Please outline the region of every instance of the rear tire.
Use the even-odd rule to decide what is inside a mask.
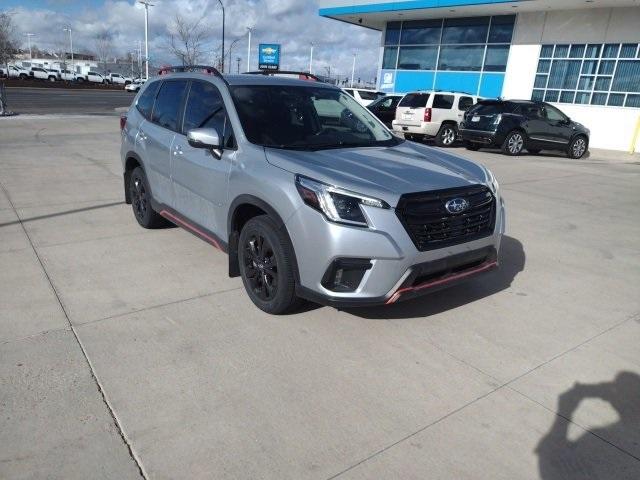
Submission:
[[[52,76],[48,77],[48,80],[51,82],[55,82],[56,80],[56,78]]]
[[[453,146],[456,140],[457,136],[457,126],[450,124],[443,124],[440,128],[435,138],[435,143],[437,146],[447,148]]]
[[[254,304],[260,309],[267,313],[276,315],[288,313],[299,307],[302,302],[295,294],[294,253],[286,235],[282,228],[278,228],[274,221],[268,215],[261,215],[252,218],[244,225],[240,233],[238,247],[238,258],[241,278],[248,295]]]
[[[579,159],[583,157],[587,153],[588,149],[588,140],[584,135],[579,135],[570,142],[567,154],[569,158],[575,159]]]
[[[154,210],[151,204],[151,191],[148,184],[144,170],[140,167],[136,167],[130,175],[129,184],[129,189],[132,207],[134,215],[139,224],[144,228],[151,229],[163,227],[168,222]]]
[[[521,154],[525,147],[525,141],[524,134],[521,132],[516,130],[509,133],[506,137],[502,145],[501,149],[503,154],[511,156],[517,156]]]
[[[480,145],[472,142],[467,141],[467,142],[464,143],[464,145],[467,150],[474,151],[478,151],[481,147]]]

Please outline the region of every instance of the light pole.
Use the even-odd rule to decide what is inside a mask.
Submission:
[[[233,40],[229,47],[229,53],[228,51],[229,61],[228,63],[229,67],[229,73],[232,73],[232,50],[235,45],[241,38],[236,38],[238,39]],[[223,52],[223,66],[224,64],[224,50]]]
[[[25,34],[27,37],[28,41],[28,45],[30,57],[30,60],[32,60],[32,54],[31,41],[31,37],[37,35],[33,33],[27,33]]]
[[[221,67],[222,73],[224,73],[225,55],[225,12],[224,5],[222,1],[223,0],[218,0],[222,10],[222,54]]]
[[[146,68],[145,72],[146,72],[145,78],[148,79],[149,77],[149,64],[148,41],[148,6],[155,6],[148,1],[150,0],[139,0],[137,1],[145,6],[145,62]]]
[[[72,67],[72,71],[75,73],[74,55],[73,50],[72,33],[72,29],[70,25],[69,26],[64,28],[64,32],[65,31],[69,33],[70,47],[71,55]]]
[[[312,69],[313,59],[313,55],[314,43],[312,42],[310,42],[310,52],[309,69],[309,73],[311,74],[313,73]]]
[[[247,27],[248,33],[248,39],[247,58],[247,72],[251,71],[250,70],[250,65],[251,45],[251,38],[253,27]]]
[[[353,62],[352,67],[351,84],[351,88],[353,88],[354,84],[355,65],[356,61],[356,53],[353,53]]]
[[[241,57],[237,57],[236,59],[237,63],[237,74],[239,74],[241,59]]]

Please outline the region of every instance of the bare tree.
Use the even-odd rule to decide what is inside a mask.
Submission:
[[[2,65],[6,68],[8,68],[8,63],[15,58],[17,48],[17,44],[15,38],[15,31],[12,19],[9,13],[0,12],[0,65]]]
[[[97,57],[99,62],[103,63],[103,72],[106,73],[107,69],[107,60],[112,53],[113,49],[113,37],[108,31],[104,31],[97,34],[95,38],[95,48]]]
[[[177,13],[169,29],[169,49],[174,56],[184,65],[197,65],[205,52],[205,45],[210,37],[211,32],[202,24],[204,17],[194,21],[189,21]]]

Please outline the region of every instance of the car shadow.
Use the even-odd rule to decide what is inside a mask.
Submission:
[[[499,258],[500,265],[498,269],[494,270],[479,277],[434,293],[388,306],[363,307],[343,309],[352,315],[370,319],[400,319],[424,317],[433,315],[456,308],[489,296],[506,289],[511,285],[514,279],[525,268],[526,256],[522,243],[513,237],[503,236]]]
[[[628,464],[612,468],[610,453],[614,450],[626,453],[633,464],[637,462],[636,454],[625,449],[625,444],[637,446],[640,441],[640,374],[624,371],[617,374],[613,381],[596,384],[583,384],[577,383],[559,396],[557,414],[552,428],[540,441],[535,451],[538,456],[540,479],[545,480],[561,480],[577,478],[586,479],[619,479],[624,472],[624,478],[640,478],[640,464],[637,463],[635,475],[630,471]],[[609,403],[618,415],[618,420],[604,427],[582,431],[579,437],[574,440],[569,439],[569,428],[573,416],[580,404],[584,399],[597,399]]]

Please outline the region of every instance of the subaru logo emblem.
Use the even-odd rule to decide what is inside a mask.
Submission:
[[[448,212],[452,214],[457,214],[461,213],[465,211],[469,208],[469,203],[466,199],[462,198],[455,198],[446,202],[445,207]]]

